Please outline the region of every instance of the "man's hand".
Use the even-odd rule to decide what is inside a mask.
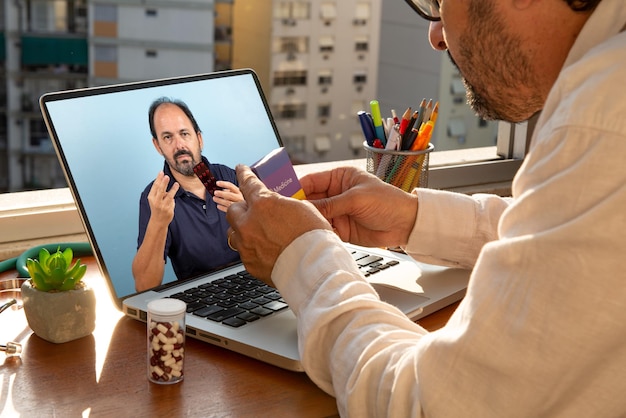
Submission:
[[[231,182],[221,180],[216,182],[217,186],[222,188],[215,191],[214,193],[213,200],[217,205],[218,209],[224,212],[226,212],[231,205],[236,202],[239,202],[244,200],[243,196],[239,188]]]
[[[278,257],[287,246],[295,239],[306,232],[317,229],[331,229],[330,225],[311,204],[281,195],[269,190],[265,186],[248,167],[239,164],[236,168],[239,186],[245,200],[231,205],[228,210],[226,215],[231,227],[229,231],[231,245],[239,251],[241,259],[248,271],[254,276],[271,284],[271,272]]]
[[[151,216],[150,221],[160,226],[164,226],[167,228],[174,216],[174,210],[175,204],[174,197],[180,186],[176,181],[168,192],[167,188],[170,180],[170,178],[161,171],[153,183],[148,195],[148,200],[151,212]]]
[[[358,245],[374,247],[405,245],[416,220],[418,204],[416,195],[407,193],[384,182],[371,174],[353,167],[340,167],[333,170],[306,175],[300,181],[307,198],[331,224],[341,239]]]

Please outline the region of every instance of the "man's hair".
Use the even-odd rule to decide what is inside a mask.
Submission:
[[[148,113],[150,131],[153,138],[157,139],[157,136],[154,125],[154,114],[156,110],[160,105],[165,104],[172,104],[180,108],[191,121],[194,132],[199,133],[201,132],[197,122],[194,117],[192,113],[188,107],[183,101],[166,97],[160,97],[152,102],[149,109],[149,115]]]
[[[601,0],[565,0],[572,10],[581,12],[593,10],[597,6]]]

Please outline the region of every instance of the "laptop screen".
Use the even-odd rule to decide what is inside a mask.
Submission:
[[[94,249],[99,257],[103,273],[110,278],[118,299],[136,293],[131,267],[137,248],[140,194],[163,168],[164,160],[154,148],[149,127],[148,108],[154,100],[164,96],[185,102],[197,121],[204,138],[203,155],[212,163],[222,164],[234,168],[239,162],[250,165],[282,144],[256,76],[250,69],[223,72],[45,94],[39,102],[56,150]],[[163,284],[176,280],[168,259]]]

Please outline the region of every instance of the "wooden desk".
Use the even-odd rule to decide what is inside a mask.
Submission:
[[[335,400],[317,388],[305,374],[287,371],[191,338],[186,339],[185,381],[174,385],[158,385],[150,383],[146,376],[146,327],[144,323],[123,316],[111,300],[93,257],[82,257],[83,262],[89,265],[85,279],[98,289],[97,327],[92,335],[63,344],[48,343],[31,333],[23,312],[14,305],[0,315],[0,344],[15,340],[23,345],[21,357],[6,357],[0,352],[0,416],[59,416],[65,417],[88,416],[112,416],[125,417],[160,416],[309,417],[337,417]],[[441,327],[455,308],[455,304],[419,321],[421,325],[431,330]],[[0,291],[0,305],[13,297],[19,298],[18,292]],[[14,278],[18,275],[13,271],[0,274],[0,280]]]

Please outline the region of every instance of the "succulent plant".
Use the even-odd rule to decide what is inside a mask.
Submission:
[[[37,259],[29,258],[26,261],[26,266],[32,281],[34,287],[41,291],[66,291],[75,289],[81,282],[82,278],[86,272],[87,266],[81,263],[79,258],[72,266],[73,254],[72,249],[68,247],[62,252],[58,247],[56,253],[50,254],[46,248],[42,248]]]

